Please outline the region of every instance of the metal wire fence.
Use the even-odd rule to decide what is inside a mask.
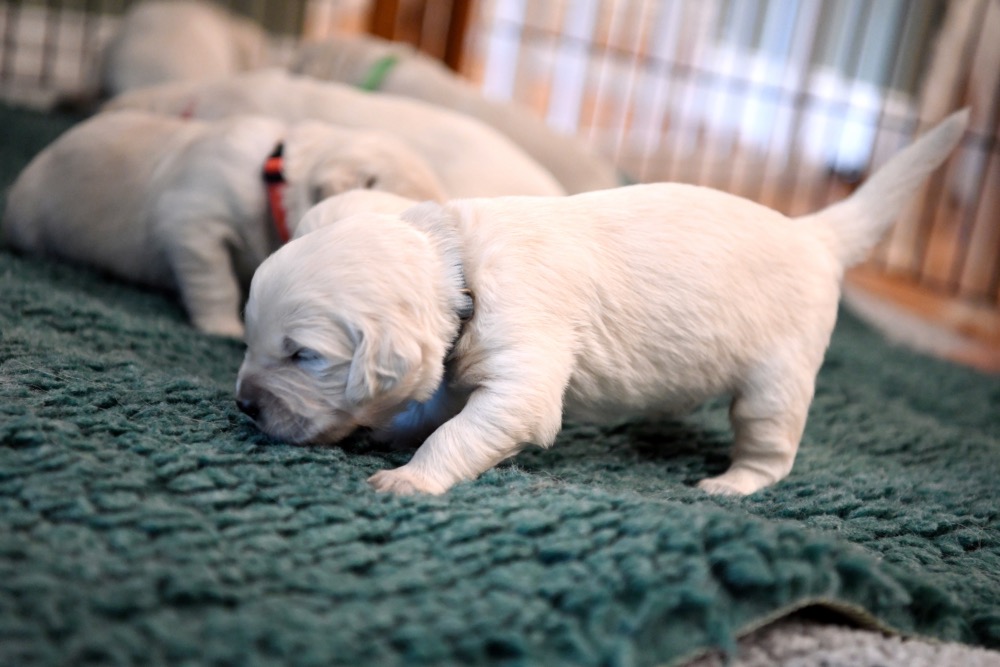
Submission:
[[[971,105],[973,122],[960,150],[899,221],[889,239],[876,251],[870,267],[940,294],[1000,309],[1000,39],[1000,0],[478,0],[466,17],[461,70],[489,96],[513,100],[536,109],[555,129],[579,136],[637,181],[684,181],[719,187],[794,215],[812,211],[850,192],[860,178],[950,110]],[[49,105],[62,92],[76,89],[92,75],[96,56],[131,0],[10,0],[0,3],[0,98],[10,103]],[[369,0],[229,0],[225,5],[262,23],[289,48],[301,37],[322,36],[344,26],[354,30],[372,27]],[[413,8],[428,2],[400,0],[388,3],[398,16],[421,16],[419,24],[404,29],[442,31],[442,16]]]
[[[471,24],[466,69],[487,94],[533,106],[556,128],[582,136],[638,181],[685,181],[726,189],[794,215],[812,211],[850,192],[859,179],[949,111],[971,105],[973,122],[959,152],[902,217],[870,266],[939,293],[994,307],[1000,303],[1000,162],[997,139],[1000,72],[1000,0],[988,0],[624,0],[529,2],[523,0],[482,0]]]

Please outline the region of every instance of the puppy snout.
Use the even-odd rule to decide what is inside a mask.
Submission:
[[[261,392],[255,383],[244,381],[241,382],[236,395],[236,402],[238,409],[254,421],[258,421],[261,414]]]
[[[260,408],[256,401],[248,398],[237,397],[236,402],[239,409],[250,418],[256,421],[260,414]]]

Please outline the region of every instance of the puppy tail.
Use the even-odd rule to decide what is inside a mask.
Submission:
[[[930,174],[942,164],[962,138],[969,120],[969,110],[966,108],[949,116],[906,148],[896,154],[848,198],[812,215],[802,218],[803,224],[819,224],[826,228],[835,253],[845,268],[864,260],[883,235]]]

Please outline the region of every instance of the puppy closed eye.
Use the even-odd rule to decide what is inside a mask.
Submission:
[[[321,371],[329,367],[329,361],[318,352],[308,348],[303,347],[295,350],[288,356],[289,360],[304,370],[314,372]]]

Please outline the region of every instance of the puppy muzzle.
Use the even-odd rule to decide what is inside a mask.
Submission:
[[[251,419],[260,430],[272,437],[294,444],[332,444],[344,438],[357,428],[358,424],[345,413],[339,415],[339,419],[310,419],[292,410],[282,398],[256,380],[254,375],[249,374],[240,378],[237,387],[235,401],[238,409]]]
[[[284,404],[272,391],[260,385],[252,375],[241,379],[236,389],[236,406],[241,412],[254,421],[262,431],[269,432],[268,426],[274,426],[273,421],[282,421],[281,417],[286,410]]]
[[[254,382],[245,380],[240,382],[236,398],[236,402],[238,409],[263,428],[262,421],[262,406],[265,401],[273,401],[273,396]]]

